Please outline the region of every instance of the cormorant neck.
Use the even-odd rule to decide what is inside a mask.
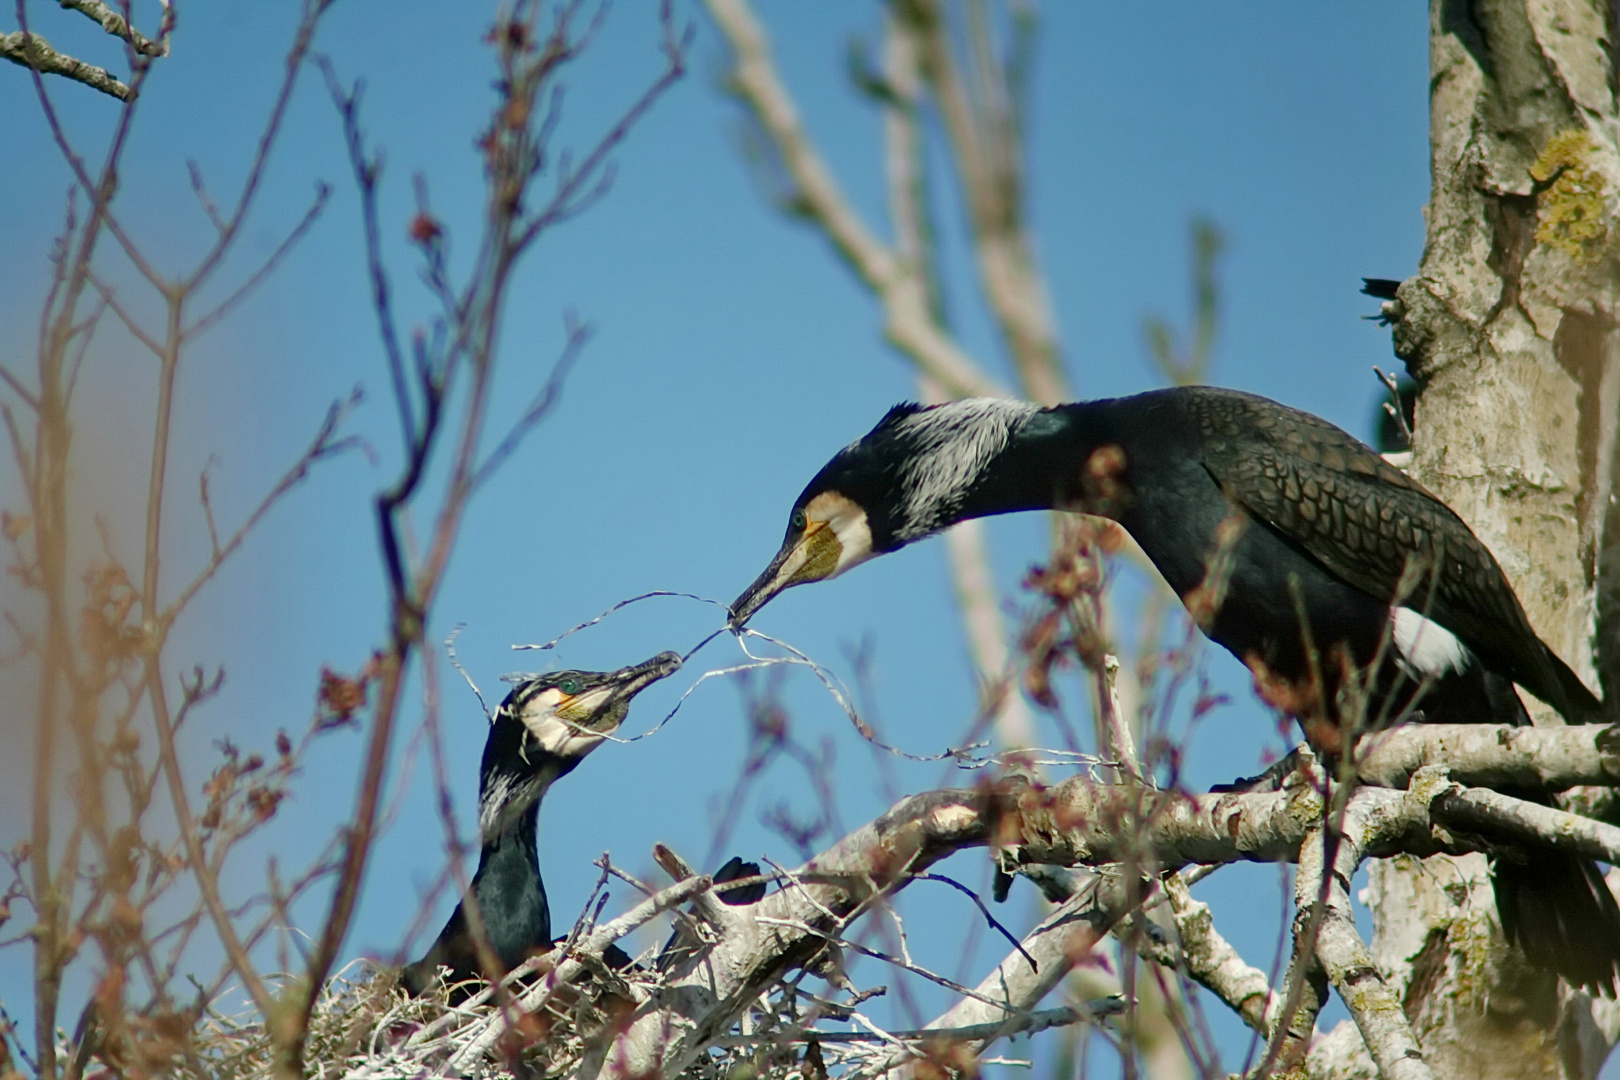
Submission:
[[[485,838],[471,887],[493,951],[508,969],[531,953],[550,944],[549,906],[539,868],[537,845],[540,802],[538,798],[522,812],[507,820],[502,830]]]
[[[479,823],[481,840],[486,844],[510,828],[520,818],[530,818],[552,783],[572,770],[577,764],[577,759],[568,759],[531,747],[527,751],[531,761],[510,765],[485,760],[480,791]]]
[[[1033,414],[1014,429],[1003,451],[991,458],[970,485],[955,520],[1042,509],[1079,509],[1106,514],[1108,508],[1097,499],[1088,482],[1093,465],[1107,467],[1096,452],[1118,442],[1111,400],[1060,405]]]

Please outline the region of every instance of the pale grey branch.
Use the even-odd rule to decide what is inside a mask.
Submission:
[[[778,76],[763,29],[747,0],[706,0],[709,11],[736,54],[729,82],[737,96],[747,104],[775,149],[795,187],[795,200],[804,215],[819,226],[840,254],[884,304],[887,338],[953,395],[1010,396],[1007,390],[988,378],[937,322],[931,310],[927,284],[916,265],[909,265],[873,235],[852,208],[805,131],[793,101]]]
[[[140,54],[155,57],[168,55],[168,47],[166,42],[149,39],[135,30],[119,12],[102,0],[57,0],[62,8],[78,11],[99,24],[109,34],[125,40]]]
[[[1472,786],[1557,791],[1581,785],[1620,785],[1620,731],[1611,726],[1522,727],[1479,724],[1409,724],[1363,738],[1356,749],[1357,773],[1364,782],[1389,787],[1405,787],[1413,774],[1426,765],[1445,764],[1453,780]]]
[[[128,85],[120,81],[105,69],[84,62],[55,50],[40,35],[20,30],[0,35],[0,59],[5,59],[24,67],[31,67],[42,74],[62,76],[124,101],[129,100],[133,93]]]

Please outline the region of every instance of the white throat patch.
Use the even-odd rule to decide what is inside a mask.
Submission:
[[[592,732],[557,715],[556,710],[565,696],[556,688],[549,688],[528,702],[519,718],[543,750],[562,758],[580,758],[603,741],[603,734]],[[570,709],[577,708],[587,715],[609,691],[604,687],[582,693],[571,704]]]
[[[825,521],[839,540],[840,551],[837,564],[828,577],[834,577],[873,557],[872,538],[866,512],[850,499],[835,491],[828,491],[815,496],[805,507],[806,516],[813,521]]]
[[[910,541],[937,531],[947,514],[989,462],[1006,448],[1017,425],[1041,409],[1037,404],[1002,398],[971,398],[935,407],[904,417],[896,427],[911,443],[911,451],[901,468],[899,489],[906,494],[896,535],[901,541]]]
[[[1420,677],[1440,677],[1461,672],[1474,660],[1469,649],[1443,626],[1409,608],[1396,606],[1391,611],[1393,645],[1402,665]]]

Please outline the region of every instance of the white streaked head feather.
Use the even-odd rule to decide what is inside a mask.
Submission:
[[[487,841],[498,831],[503,822],[498,818],[509,807],[513,797],[513,789],[520,782],[518,778],[505,774],[499,774],[488,779],[480,793],[479,814],[479,826],[481,840]]]
[[[911,450],[900,469],[900,490],[906,495],[899,516],[901,524],[896,538],[909,541],[935,532],[976,478],[996,455],[1006,449],[1017,427],[1041,408],[1029,402],[998,398],[970,398],[920,411],[898,420],[894,431],[908,441]]]
[[[1393,644],[1399,661],[1418,677],[1439,677],[1462,672],[1473,662],[1473,654],[1455,635],[1438,623],[1407,607],[1391,608]]]

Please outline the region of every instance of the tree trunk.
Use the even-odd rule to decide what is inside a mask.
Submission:
[[[1418,276],[1405,282],[1387,312],[1395,319],[1395,348],[1420,384],[1412,473],[1455,509],[1497,555],[1539,633],[1576,671],[1596,685],[1593,649],[1597,586],[1613,482],[1616,373],[1616,248],[1608,228],[1618,175],[1609,11],[1600,0],[1433,0],[1431,7],[1431,191],[1425,251]],[[1531,967],[1504,943],[1483,855],[1373,862],[1366,898],[1375,916],[1374,953],[1399,992],[1437,1077],[1593,1077],[1616,1039],[1617,1011]],[[1526,696],[1537,725],[1562,721]]]

